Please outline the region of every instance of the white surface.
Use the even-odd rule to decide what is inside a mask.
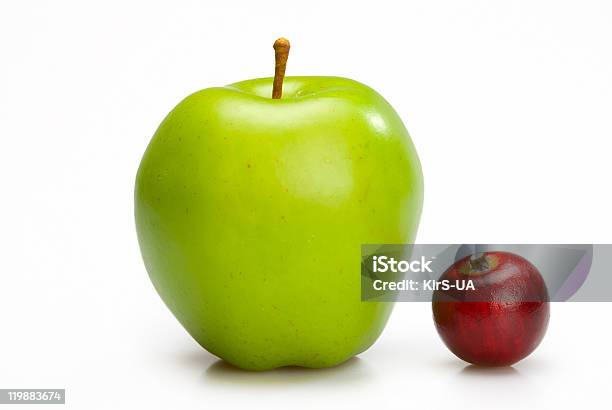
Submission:
[[[227,408],[370,408],[384,404],[412,408],[535,408],[608,407],[612,304],[554,304],[549,332],[539,350],[512,370],[483,372],[468,368],[445,349],[434,330],[428,304],[399,304],[378,344],[355,360],[336,369],[315,371],[283,370],[260,374],[245,373],[227,368],[195,345],[160,301],[149,282],[139,255],[133,223],[132,192],[135,172],[147,142],[163,117],[181,98],[198,89],[272,74],[272,41],[282,34],[293,41],[287,75],[314,74],[347,76],[371,85],[388,99],[404,119],[418,149],[426,178],[425,206],[419,234],[421,243],[612,242],[611,138],[612,86],[612,3],[604,1],[467,1],[285,2],[224,0],[220,2],[76,2],[3,2],[0,6],[0,278],[0,388],[67,388],[67,408]]]

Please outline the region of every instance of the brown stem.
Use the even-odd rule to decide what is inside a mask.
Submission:
[[[272,99],[280,99],[282,95],[282,88],[290,46],[289,40],[281,37],[275,41],[273,47],[275,51],[275,74],[273,84]]]
[[[470,257],[470,265],[471,271],[476,272],[480,272],[490,269],[489,264],[488,262],[486,253],[477,253],[479,254],[475,254]]]

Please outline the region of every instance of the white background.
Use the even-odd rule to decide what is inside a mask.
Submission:
[[[327,370],[286,369],[264,373],[246,373],[227,367],[197,346],[163,305],[149,281],[140,258],[133,221],[133,182],[140,157],[161,119],[181,99],[194,90],[272,74],[273,66],[272,41],[283,34],[293,42],[287,75],[341,75],[362,81],[385,95],[405,121],[421,157],[426,181],[425,205],[418,238],[422,243],[612,243],[611,139],[612,135],[612,1],[370,1],[227,1],[157,2],[2,1],[0,16],[0,388],[67,388],[69,408],[307,408],[377,408],[385,405],[408,408],[538,408],[609,407],[610,352],[612,304],[554,304],[548,334],[537,352],[511,369],[481,370],[467,366],[449,353],[435,333],[428,304],[399,304],[384,334],[370,350],[342,366]]]

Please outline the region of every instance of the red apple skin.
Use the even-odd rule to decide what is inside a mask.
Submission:
[[[469,273],[470,256],[456,262],[441,276],[439,280],[449,279],[452,283],[456,280],[472,279],[477,290],[464,290],[434,291],[432,305],[434,319],[437,331],[448,348],[458,357],[472,364],[484,366],[509,366],[523,359],[535,350],[543,338],[548,325],[550,314],[549,296],[541,274],[530,262],[518,255],[506,252],[486,252],[484,255],[490,263],[483,271]]]

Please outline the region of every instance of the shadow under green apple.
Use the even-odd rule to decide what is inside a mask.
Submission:
[[[329,368],[308,368],[289,366],[261,372],[244,370],[231,365],[223,360],[219,360],[208,367],[204,374],[206,381],[216,383],[231,385],[255,385],[259,387],[263,385],[314,384],[331,384],[336,387],[342,384],[350,384],[354,386],[356,382],[368,379],[369,373],[365,362],[356,356],[339,365]]]

